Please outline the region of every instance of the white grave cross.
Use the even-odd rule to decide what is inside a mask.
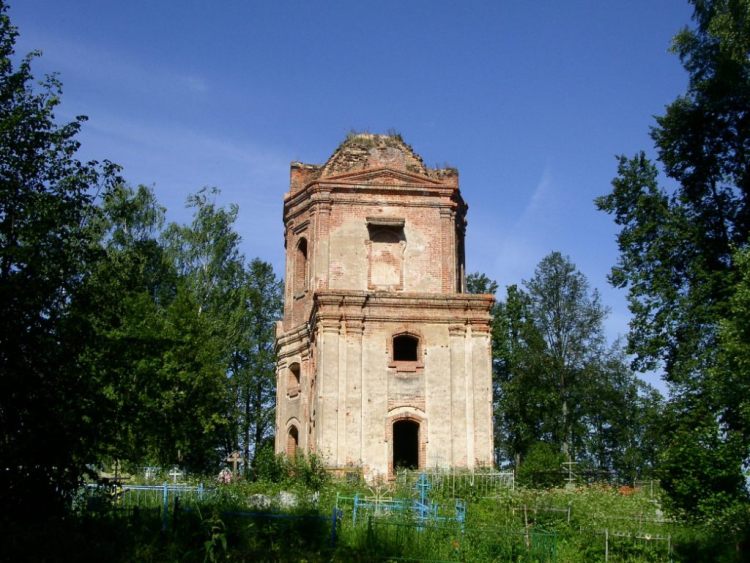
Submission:
[[[173,479],[173,483],[176,483],[178,478],[182,476],[182,472],[176,467],[175,466],[169,474]]]

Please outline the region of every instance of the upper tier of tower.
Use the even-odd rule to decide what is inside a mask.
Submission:
[[[285,323],[288,328],[309,321],[315,292],[331,290],[383,293],[455,294],[464,292],[464,238],[466,206],[460,194],[457,171],[452,168],[430,168],[400,136],[364,133],[348,136],[323,165],[312,165],[295,162],[291,164],[290,189],[284,199],[285,240],[287,249]]]

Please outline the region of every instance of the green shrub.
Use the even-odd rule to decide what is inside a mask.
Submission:
[[[288,465],[286,456],[280,455],[276,455],[272,445],[267,444],[258,451],[254,462],[255,470],[255,479],[268,482],[279,483],[285,480],[288,476]]]
[[[256,480],[289,485],[296,488],[301,487],[314,491],[319,491],[330,481],[330,477],[321,459],[315,454],[302,455],[298,454],[291,459],[283,454],[274,454],[272,447],[268,446],[259,451],[255,462]]]
[[[516,471],[517,482],[521,485],[529,487],[540,487],[544,488],[560,486],[564,483],[564,475],[561,470],[565,457],[550,444],[543,442],[537,442],[531,446],[526,456]]]
[[[288,478],[294,479],[298,483],[302,484],[304,487],[313,491],[320,491],[326,484],[330,482],[330,475],[327,471],[323,462],[316,454],[308,454],[307,456],[297,455],[290,461]]]

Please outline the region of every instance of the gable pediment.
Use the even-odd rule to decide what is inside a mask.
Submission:
[[[386,167],[381,168],[362,170],[320,178],[319,182],[352,185],[387,185],[398,186],[396,185],[444,186],[445,184],[440,181],[421,174],[413,173]]]

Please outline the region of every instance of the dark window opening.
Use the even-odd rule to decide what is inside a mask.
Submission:
[[[394,470],[401,469],[414,469],[419,467],[419,423],[411,420],[403,420],[393,423],[393,464]]]
[[[393,342],[393,361],[407,361],[416,362],[418,358],[418,339],[414,337],[406,335],[402,335],[394,337]]]
[[[287,387],[287,391],[290,396],[294,396],[299,392],[301,379],[300,376],[300,365],[295,362],[289,366],[288,374]]]
[[[290,377],[289,381],[291,386],[300,386],[300,367],[298,363],[294,363],[289,367],[290,373]]]
[[[370,239],[373,243],[390,244],[397,244],[404,239],[402,227],[398,229],[388,228],[380,228],[376,229],[370,229]]]
[[[299,293],[305,291],[307,288],[307,242],[305,238],[301,238],[297,246],[297,250],[295,259],[294,284],[295,292]]]

